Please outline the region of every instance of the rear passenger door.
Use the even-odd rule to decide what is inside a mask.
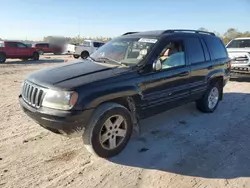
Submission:
[[[207,85],[206,77],[208,74],[213,68],[213,67],[210,60],[210,56],[208,52],[208,50],[203,40],[198,36],[191,36],[187,38],[186,38],[187,58],[188,63],[189,61],[191,71],[190,78],[190,84],[189,82],[190,88],[190,92],[191,96],[190,100],[193,100],[193,98],[199,98],[203,93],[206,89]]]

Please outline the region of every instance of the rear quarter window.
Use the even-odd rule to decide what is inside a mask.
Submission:
[[[210,53],[212,61],[213,60],[219,59],[223,58],[226,58],[228,55],[225,47],[221,40],[219,38],[212,36],[204,36],[204,39],[206,43]]]

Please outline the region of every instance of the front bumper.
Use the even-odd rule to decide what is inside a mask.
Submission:
[[[44,128],[53,132],[57,134],[61,134],[65,136],[72,137],[81,136],[83,132],[85,127],[87,126],[93,112],[93,109],[86,110],[82,111],[64,111],[51,109],[42,107],[38,109],[36,109],[32,107],[25,102],[20,95],[19,98],[19,102],[22,109],[27,115]]]
[[[232,74],[233,73],[235,73],[238,74],[236,73],[241,74],[250,74],[250,67],[248,66],[232,66],[231,69]]]

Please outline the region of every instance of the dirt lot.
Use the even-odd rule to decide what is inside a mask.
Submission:
[[[230,82],[225,89],[225,97],[214,114],[203,114],[196,110],[194,104],[190,104],[145,120],[141,122],[142,129],[139,137],[134,137],[125,150],[118,156],[111,160],[106,160],[90,155],[83,146],[81,138],[71,139],[56,135],[42,128],[24,115],[19,106],[18,102],[21,80],[29,73],[39,69],[61,63],[66,56],[57,56],[55,60],[51,57],[44,57],[40,63],[32,62],[12,61],[0,66],[0,114],[0,187],[11,187],[15,188],[24,187],[30,188],[35,187],[65,187],[80,188],[102,187],[119,188],[123,187],[130,188],[136,187],[157,188],[161,187],[182,188],[219,188],[223,187],[238,188],[250,188],[250,126],[249,122],[250,116],[250,82],[239,80]]]

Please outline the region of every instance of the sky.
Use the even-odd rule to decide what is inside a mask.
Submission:
[[[100,36],[115,37],[129,31],[140,31],[170,29],[196,29],[203,27],[211,31],[217,31],[223,34],[229,27],[234,27],[241,31],[250,31],[250,0],[41,0],[1,0],[1,21],[0,38],[4,39],[35,40],[42,40],[44,36],[62,36],[73,37],[78,35],[91,37]]]

